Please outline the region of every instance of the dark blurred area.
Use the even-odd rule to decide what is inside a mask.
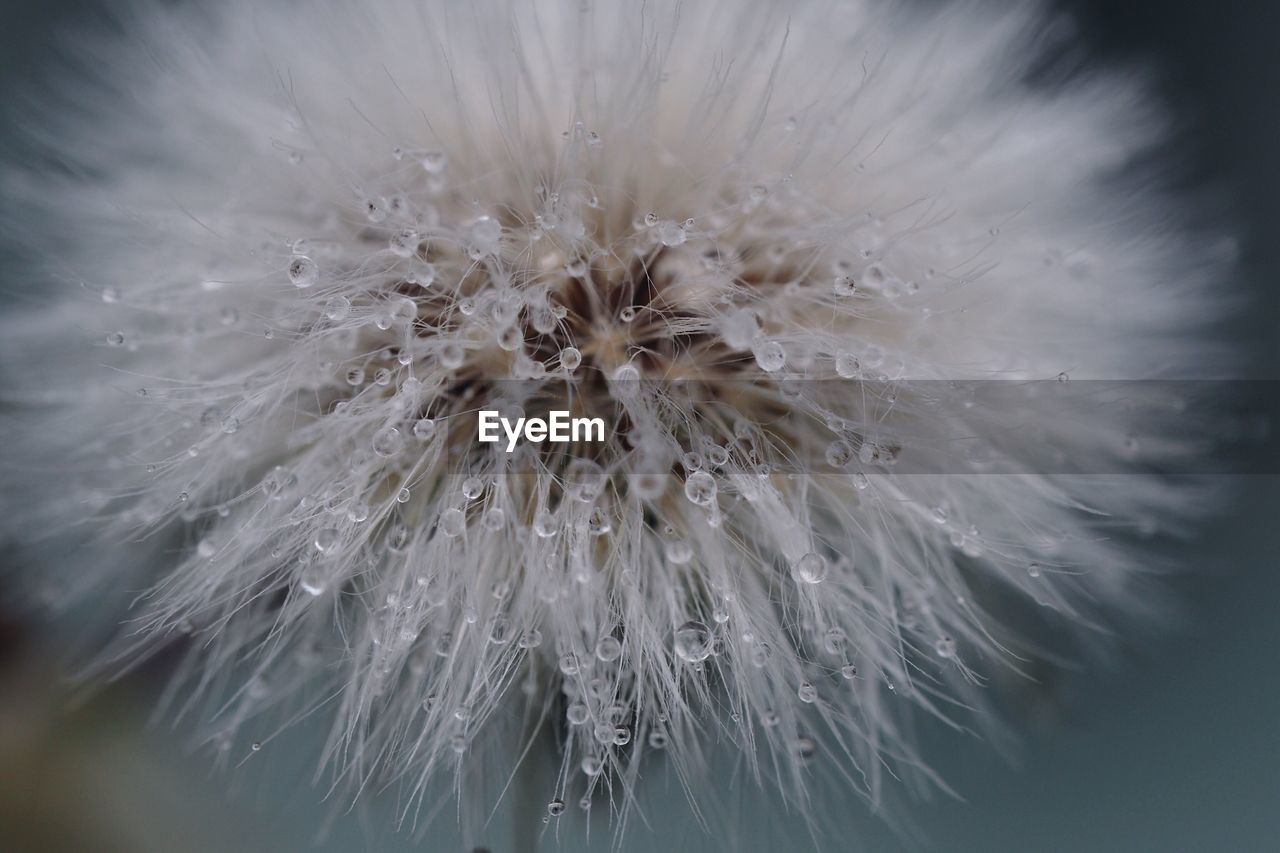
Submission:
[[[939,773],[962,797],[912,805],[911,819],[930,847],[902,840],[851,799],[836,823],[858,826],[855,834],[832,833],[825,849],[979,851],[1209,851],[1277,849],[1280,823],[1280,684],[1274,677],[1280,645],[1280,570],[1274,557],[1280,549],[1280,477],[1243,477],[1232,511],[1212,521],[1177,557],[1192,570],[1170,582],[1183,614],[1173,632],[1128,641],[1114,672],[1082,672],[1038,695],[1013,766],[984,743],[949,736],[929,745]],[[192,750],[193,733],[151,716],[163,683],[163,661],[91,690],[68,680],[67,650],[38,620],[14,610],[0,614],[0,852],[456,849],[449,840],[387,831],[395,806],[371,805],[369,814],[334,814],[343,804],[322,802],[325,790],[310,785],[314,765],[282,748],[255,756],[235,771],[215,772],[209,751]],[[1181,122],[1170,157],[1184,168],[1176,183],[1204,191],[1208,225],[1234,223],[1242,245],[1237,279],[1222,282],[1223,292],[1240,293],[1250,307],[1234,320],[1230,336],[1247,347],[1247,376],[1276,380],[1280,250],[1280,64],[1272,39],[1280,29],[1280,5],[1264,0],[1225,3],[1208,0],[1065,0],[1054,5],[1074,15],[1091,62],[1148,68]],[[9,1],[0,11],[0,96],[6,107],[15,88],[35,85],[59,27],[82,24],[98,3]],[[624,850],[706,849],[710,842],[679,819],[634,827]],[[757,849],[811,849],[803,827],[758,809],[743,812],[743,826],[759,828]],[[539,849],[579,849],[580,840],[545,837]],[[668,813],[679,814],[681,794],[671,790]]]

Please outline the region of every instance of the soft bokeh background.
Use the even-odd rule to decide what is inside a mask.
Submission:
[[[1011,760],[973,737],[927,732],[936,768],[963,798],[905,804],[906,838],[838,789],[818,793],[822,849],[874,851],[1243,851],[1280,849],[1280,577],[1275,558],[1280,542],[1280,477],[1242,477],[1235,502],[1177,556],[1194,571],[1171,582],[1182,612],[1174,631],[1127,638],[1114,668],[1061,674],[1010,704],[1023,741]],[[365,797],[362,809],[347,814],[311,783],[318,730],[298,727],[256,753],[232,754],[233,769],[214,772],[208,751],[192,750],[192,733],[164,718],[149,723],[165,669],[163,659],[105,688],[87,692],[68,685],[63,659],[69,625],[51,629],[11,612],[0,616],[0,851],[375,851],[463,849],[445,819],[425,835],[387,830],[396,812],[393,798]],[[1183,165],[1186,184],[1215,186],[1210,216],[1240,221],[1243,257],[1238,280],[1221,282],[1224,290],[1247,295],[1251,306],[1233,331],[1253,352],[1249,376],[1277,379],[1280,248],[1280,63],[1274,41],[1280,29],[1280,7],[1269,0],[1075,0],[1059,4],[1075,12],[1095,61],[1157,68],[1160,90],[1186,124],[1171,151]],[[730,755],[721,755],[713,775],[724,810],[708,814],[709,836],[689,819],[677,786],[660,771],[649,781],[653,794],[627,836],[625,850],[806,850],[817,846],[805,827],[742,779]],[[32,84],[60,26],[82,23],[93,4],[6,0],[0,11],[0,99]],[[609,849],[607,827],[596,827],[587,846],[576,825],[565,824],[560,839],[517,803],[494,816],[491,850]],[[533,794],[536,815],[546,800]]]

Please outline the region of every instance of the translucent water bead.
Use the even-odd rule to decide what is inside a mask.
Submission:
[[[703,623],[695,620],[690,620],[683,624],[675,631],[674,640],[674,650],[677,657],[688,663],[699,663],[709,657],[712,651],[713,643],[713,637],[710,628]]]
[[[306,288],[313,286],[318,280],[319,270],[317,265],[311,258],[304,256],[299,256],[292,259],[288,268],[288,278],[295,287]]]
[[[473,500],[477,498],[483,493],[484,487],[484,483],[479,477],[471,476],[463,480],[461,487],[461,491],[464,497],[469,500]]]
[[[441,366],[451,370],[461,366],[465,358],[465,352],[462,346],[456,343],[450,343],[444,344],[439,353],[439,359]]]
[[[759,367],[766,372],[776,372],[784,366],[786,361],[786,352],[778,342],[759,339],[752,346],[752,352]]]
[[[465,514],[460,510],[456,508],[448,508],[441,514],[439,523],[441,532],[446,536],[452,538],[459,536],[465,530],[466,524]]]
[[[439,151],[429,151],[423,155],[420,161],[422,168],[429,174],[435,175],[444,172],[448,163],[447,155]]]
[[[610,636],[605,636],[600,639],[596,645],[595,654],[598,659],[604,662],[610,662],[618,659],[622,653],[622,645],[620,641],[614,637]]]
[[[705,471],[696,471],[687,477],[684,488],[687,499],[698,506],[708,506],[715,501],[718,489],[717,485],[713,476]]]
[[[581,352],[576,347],[568,347],[560,351],[560,364],[566,370],[572,372],[581,364],[582,358]]]
[[[399,430],[394,427],[384,427],[374,434],[371,447],[378,456],[386,458],[394,456],[403,449],[403,438]]]
[[[842,378],[849,379],[857,378],[860,374],[861,370],[858,358],[852,353],[846,352],[842,352],[835,358],[835,368],[837,375]]]
[[[389,241],[389,248],[392,253],[400,257],[407,258],[416,254],[420,239],[418,232],[412,229],[403,229],[393,234]]]
[[[480,255],[493,254],[499,247],[502,234],[502,227],[498,221],[488,216],[482,216],[472,224],[470,231],[470,246],[473,252]]]
[[[819,584],[825,579],[828,569],[827,561],[821,555],[811,552],[802,556],[793,567],[792,574],[798,580],[806,584]]]
[[[340,532],[334,528],[324,528],[317,532],[314,541],[314,547],[321,553],[329,553],[336,547],[340,539]]]

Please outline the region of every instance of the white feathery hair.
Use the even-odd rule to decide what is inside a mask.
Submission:
[[[1019,664],[999,609],[984,607],[981,588],[1057,612],[1062,643],[1145,609],[1142,557],[1122,532],[1194,513],[1196,494],[1147,477],[1067,477],[1060,459],[1111,458],[1122,475],[1134,434],[1176,456],[1166,423],[1128,409],[1029,418],[1012,434],[986,432],[974,458],[950,448],[956,419],[925,414],[938,401],[964,412],[958,380],[1140,379],[1211,374],[1217,357],[1205,329],[1222,305],[1209,286],[1226,261],[1221,244],[1190,236],[1169,202],[1124,171],[1168,131],[1140,81],[1118,71],[1028,82],[1063,23],[1032,9],[957,2],[935,10],[883,2],[388,0],[376,3],[136,3],[120,16],[128,37],[83,36],[25,123],[41,154],[6,163],[4,231],[28,263],[15,288],[23,304],[3,317],[6,533],[36,567],[44,596],[126,586],[141,592],[108,659],[118,667],[175,644],[187,651],[176,695],[224,752],[271,738],[280,722],[323,713],[333,726],[321,763],[356,790],[390,781],[404,785],[407,818],[440,773],[506,779],[524,747],[475,758],[489,730],[554,731],[561,768],[545,784],[552,815],[606,790],[621,825],[646,762],[665,760],[693,787],[712,739],[740,745],[749,772],[803,811],[817,767],[879,801],[887,775],[931,777],[910,736],[914,715],[966,718],[992,668]],[[561,409],[606,417],[605,442],[505,448],[475,443],[477,408],[515,415]],[[982,473],[991,457],[1015,461],[1017,473]]]

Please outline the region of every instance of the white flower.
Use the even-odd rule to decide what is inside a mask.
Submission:
[[[1072,463],[1122,474],[1136,434],[1168,439],[1170,425],[1137,409],[973,405],[974,386],[937,380],[1133,379],[1213,372],[1201,325],[1216,312],[1207,287],[1219,255],[1166,224],[1167,205],[1113,174],[1160,137],[1161,123],[1132,80],[1111,75],[1040,87],[1025,82],[1043,20],[966,4],[930,14],[872,2],[389,2],[143,5],[123,43],[79,45],[88,73],[71,74],[35,121],[49,156],[8,167],[6,231],[39,264],[4,327],[5,397],[18,405],[6,508],[11,540],[92,535],[93,551],[42,548],[52,587],[128,584],[125,565],[140,565],[147,592],[130,612],[132,656],[191,633],[190,689],[213,696],[210,724],[224,749],[315,707],[333,720],[328,754],[354,784],[396,778],[416,795],[440,772],[504,776],[519,754],[478,766],[469,753],[506,708],[561,730],[563,771],[544,780],[553,815],[608,786],[616,805],[660,751],[692,779],[706,738],[738,741],[750,766],[803,809],[807,769],[824,762],[875,798],[885,775],[921,767],[905,717],[981,701],[978,676],[1010,659],[980,592],[996,586],[1059,611],[1067,628],[1143,606],[1131,583],[1142,561],[1114,532],[1191,512],[1194,496],[1150,478],[1065,476]],[[559,409],[606,418],[606,442],[573,446],[477,444],[477,409],[518,417]]]

